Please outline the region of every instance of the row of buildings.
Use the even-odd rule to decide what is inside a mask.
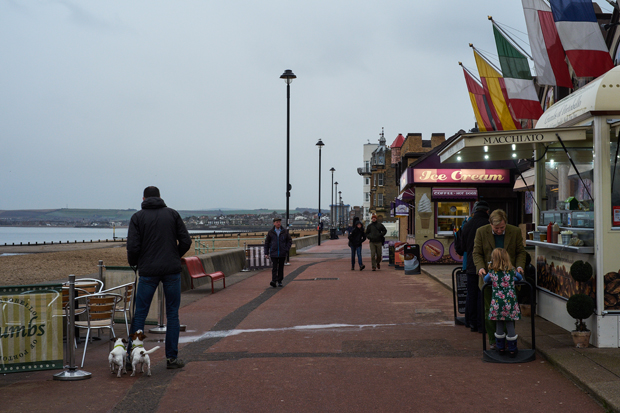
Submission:
[[[460,130],[450,136],[435,134],[423,140],[420,134],[397,135],[389,146],[382,131],[378,144],[364,144],[363,166],[357,170],[363,181],[363,218],[368,222],[371,214],[382,216],[383,220],[397,222],[400,240],[419,245],[422,263],[458,264],[462,259],[454,249],[453,231],[469,216],[475,201],[485,200],[493,210],[500,208],[507,212],[509,223],[521,227],[527,250],[536,269],[537,314],[570,331],[576,322],[566,312],[566,300],[577,292],[589,295],[595,300],[596,311],[586,322],[592,333],[592,343],[599,347],[620,347],[620,288],[620,255],[616,250],[620,242],[620,66],[620,9],[615,5],[613,13],[602,13],[598,8],[596,16],[615,67],[598,78],[577,77],[571,67],[572,88],[536,84],[539,101],[544,113],[537,121],[522,121],[519,129],[478,132],[478,125],[462,125],[470,131]],[[591,263],[595,276],[587,283],[580,283],[571,278],[570,267],[577,261]],[[554,223],[565,236],[547,240],[547,226]]]

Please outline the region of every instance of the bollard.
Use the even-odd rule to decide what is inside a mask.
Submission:
[[[89,379],[91,377],[91,373],[85,371],[79,370],[75,364],[75,346],[74,348],[75,331],[75,275],[71,274],[69,277],[69,300],[68,304],[69,308],[69,315],[67,323],[67,341],[68,365],[64,371],[56,374],[53,376],[53,380],[70,381]]]
[[[248,263],[249,259],[249,255],[247,247],[247,242],[244,242],[244,246],[245,258],[244,268],[240,271],[245,272],[251,271],[249,269]]]

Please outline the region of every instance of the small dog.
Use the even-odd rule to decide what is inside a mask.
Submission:
[[[118,365],[118,372],[117,377],[120,378],[122,374],[127,374],[126,365],[127,349],[126,351],[127,340],[123,338],[119,338],[110,340],[115,341],[114,348],[110,353],[108,358],[111,371],[112,375],[115,373],[115,369]]]
[[[150,361],[149,354],[159,349],[161,347],[157,346],[148,351],[144,349],[143,342],[146,337],[142,330],[137,330],[131,337],[132,341],[131,362],[133,370],[131,376],[135,376],[138,364],[141,363],[141,372],[144,373],[144,367],[146,363],[147,369],[147,376],[151,376]]]

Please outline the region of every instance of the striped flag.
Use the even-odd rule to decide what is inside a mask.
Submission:
[[[527,58],[508,41],[497,28],[495,23],[493,23],[493,29],[501,68],[511,106],[515,116],[518,119],[539,119],[543,112],[538,97],[531,74]]]
[[[598,77],[613,68],[613,63],[599,26],[591,0],[550,0],[554,20],[564,49],[577,77]]]
[[[563,48],[558,34],[550,7],[543,0],[522,0],[530,46],[536,70],[538,83],[544,85],[555,85],[569,88],[573,88],[571,77],[565,59],[566,55]]]
[[[497,130],[512,130],[521,129],[520,125],[514,118],[508,105],[509,101],[504,80],[501,74],[497,71],[474,49],[474,54],[478,70],[487,100],[491,103],[491,110]]]
[[[463,70],[466,82],[466,83],[475,117],[478,124],[478,129],[481,131],[491,131],[495,130],[493,123],[490,106],[490,102],[487,101],[483,88],[468,72],[464,67]]]

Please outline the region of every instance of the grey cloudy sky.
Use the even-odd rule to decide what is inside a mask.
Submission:
[[[362,166],[363,143],[376,143],[383,126],[388,144],[400,133],[421,132],[426,140],[434,132],[452,133],[473,127],[474,119],[459,62],[476,69],[469,42],[495,55],[491,24],[486,15],[525,33],[521,1],[474,0],[442,2],[407,0],[355,1],[335,0],[295,1],[273,0],[249,1],[80,1],[0,0],[0,137],[0,209],[79,208],[139,208],[143,187],[156,184],[169,206],[179,209],[234,208],[284,208],[286,179],[286,84],[278,77],[289,68],[299,77],[291,84],[291,208],[318,206],[318,138],[323,139],[321,208],[329,208],[331,183],[330,167],[334,167],[345,204],[358,205],[362,203],[362,181],[355,169]],[[611,8],[606,2],[598,2],[605,11]]]

